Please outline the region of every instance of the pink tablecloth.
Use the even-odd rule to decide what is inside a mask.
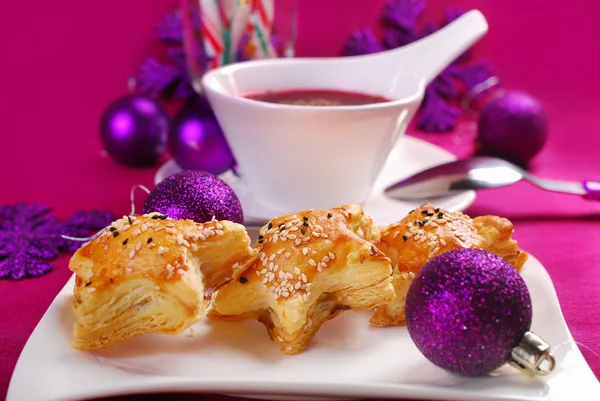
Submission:
[[[0,35],[6,60],[2,61],[4,78],[0,105],[2,109],[2,156],[0,160],[0,205],[22,201],[50,204],[59,217],[67,217],[79,208],[100,208],[122,214],[129,210],[128,191],[135,184],[151,185],[155,169],[134,170],[119,166],[100,156],[97,129],[99,114],[108,102],[124,90],[126,79],[148,49],[153,26],[162,13],[175,7],[176,1],[149,3],[143,0],[94,2],[62,0],[56,2],[16,2],[0,14]],[[534,2],[478,0],[445,1],[449,5],[481,8],[490,21],[490,34],[482,45],[482,52],[491,58],[508,87],[530,91],[543,101],[550,117],[551,133],[547,147],[536,161],[533,171],[549,178],[577,180],[600,179],[600,119],[598,115],[600,82],[595,67],[599,51],[595,16],[600,8],[594,2]],[[575,339],[598,352],[600,348],[598,312],[600,308],[600,204],[570,195],[547,193],[523,183],[512,187],[482,192],[468,212],[473,215],[491,213],[508,217],[515,223],[517,239],[522,247],[537,257],[547,268],[555,284],[565,317]],[[39,319],[69,276],[66,257],[56,261],[54,271],[43,278],[18,282],[0,281],[0,400],[4,396],[18,355]],[[352,28],[375,23],[384,0],[371,1],[368,9],[362,0],[302,0],[301,10],[299,54],[336,54]],[[459,130],[464,133],[462,144],[453,143],[451,135],[419,135],[450,150],[460,156],[468,155],[473,128],[467,124]],[[583,347],[583,352],[596,375],[600,377],[600,358]],[[341,9],[349,15],[336,22],[334,32],[327,22],[339,18]],[[438,15],[443,2],[429,2]],[[206,396],[201,399],[224,399],[218,396]],[[564,7],[568,7],[569,18],[565,19]],[[156,396],[151,399],[176,399]]]

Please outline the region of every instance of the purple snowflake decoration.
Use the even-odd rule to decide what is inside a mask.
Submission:
[[[371,29],[367,28],[363,28],[354,32],[352,36],[346,44],[342,54],[345,56],[350,56],[370,54],[380,52],[384,50],[384,46],[378,41]]]
[[[19,280],[30,277],[38,277],[50,271],[53,267],[48,261],[56,258],[63,252],[73,252],[83,243],[64,239],[62,235],[81,237],[87,236],[96,231],[109,225],[114,219],[113,214],[97,211],[86,212],[80,211],[64,222],[59,222],[55,216],[50,213],[50,208],[44,205],[19,203],[15,205],[7,205],[0,207],[0,279],[8,279]]]
[[[438,133],[447,132],[455,128],[458,119],[462,113],[455,105],[478,85],[494,75],[488,62],[467,63],[471,57],[470,48],[458,57],[431,82],[426,89],[423,101],[417,116],[417,128],[424,131]],[[388,0],[384,8],[382,20],[383,30],[383,45],[378,42],[371,30],[363,29],[356,31],[349,39],[342,55],[366,54],[384,50],[384,44],[388,48],[394,48],[406,45],[433,33],[460,17],[465,11],[461,9],[446,8],[442,22],[439,26],[432,22],[426,22],[422,28],[418,28],[419,20],[426,7],[426,0]]]

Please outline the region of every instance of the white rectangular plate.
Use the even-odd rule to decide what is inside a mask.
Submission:
[[[486,377],[472,378],[454,376],[432,365],[418,351],[412,342],[405,327],[377,328],[368,326],[369,313],[346,312],[324,325],[309,348],[303,354],[292,356],[281,354],[277,345],[271,341],[262,325],[254,321],[238,322],[216,322],[208,320],[194,326],[193,332],[175,336],[148,335],[135,338],[101,352],[89,353],[74,350],[69,344],[74,319],[71,308],[73,277],[62,289],[30,337],[17,363],[8,392],[8,401],[37,400],[71,400],[136,393],[172,392],[224,393],[264,399],[351,398],[403,398],[449,400],[600,400],[600,385],[575,344],[564,321],[551,279],[542,265],[531,256],[522,272],[532,297],[534,314],[532,330],[556,348],[557,369],[547,377],[531,379],[507,366]]]

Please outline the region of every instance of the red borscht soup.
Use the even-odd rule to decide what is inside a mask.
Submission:
[[[389,102],[390,100],[380,96],[361,93],[343,91],[314,89],[316,90],[292,90],[270,91],[248,94],[244,96],[249,99],[271,103],[282,104],[312,106],[349,106],[373,104],[378,103]]]

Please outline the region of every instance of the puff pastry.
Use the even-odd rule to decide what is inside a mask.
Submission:
[[[116,221],[99,237],[79,249],[71,258],[69,268],[76,274],[73,303],[76,320],[73,332],[72,345],[78,349],[93,350],[114,344],[131,337],[147,333],[177,334],[203,318],[213,293],[220,287],[241,274],[240,266],[255,253],[244,226],[227,221],[211,221],[202,225],[190,220],[173,220],[157,213],[136,217],[130,216]]]
[[[391,259],[393,267],[393,281],[396,297],[393,301],[376,309],[369,322],[376,326],[405,325],[404,305],[408,289],[415,275],[429,260],[442,253],[453,249],[464,248],[480,248],[501,256],[519,271],[527,259],[527,254],[519,249],[517,242],[512,238],[513,226],[509,220],[495,216],[483,216],[472,219],[461,212],[448,212],[426,204],[410,213],[400,221],[389,226],[382,231],[381,240],[378,245],[382,252]]]
[[[368,310],[391,301],[395,295],[391,281],[392,270],[390,260],[374,245],[380,235],[377,227],[358,205],[345,205],[338,208],[326,210],[309,210],[272,219],[269,224],[261,228],[255,257],[248,261],[241,276],[220,289],[214,298],[209,317],[220,319],[257,319],[265,325],[272,340],[279,344],[282,354],[296,354],[302,352],[324,322],[333,318],[345,310]]]

